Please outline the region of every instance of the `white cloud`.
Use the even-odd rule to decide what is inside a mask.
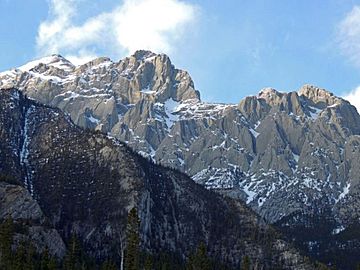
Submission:
[[[75,65],[80,65],[88,62],[98,57],[97,56],[95,53],[93,53],[85,50],[81,50],[77,53],[79,54],[67,54],[65,58]]]
[[[58,41],[62,36],[64,31],[71,26],[71,20],[75,13],[75,0],[64,0],[58,1],[54,0],[50,2],[50,12],[52,19],[44,22],[40,24],[38,32],[37,41],[37,45],[41,52],[48,53],[46,52],[54,53],[58,53],[59,49],[62,45]]]
[[[104,12],[89,18],[83,23],[79,25],[75,25],[75,20],[79,11],[80,0],[50,0],[50,18],[40,24],[38,31],[37,42],[37,48],[40,55],[46,55],[56,53],[63,54],[79,63],[84,62],[92,58],[100,51],[118,57],[131,53],[139,49],[146,49],[158,52],[170,53],[174,50],[177,42],[188,33],[191,33],[188,27],[194,24],[197,11],[197,7],[180,0],[125,0],[111,12]]]
[[[342,53],[348,57],[355,65],[360,66],[360,6],[354,6],[352,10],[348,13],[338,26],[337,33],[338,40]]]
[[[359,86],[352,91],[343,95],[343,98],[347,100],[353,105],[357,108],[357,109],[360,114],[360,86]]]

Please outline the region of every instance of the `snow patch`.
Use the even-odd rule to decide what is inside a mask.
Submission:
[[[186,163],[185,162],[182,158],[178,158],[178,160],[180,164],[180,166],[182,166]]]
[[[153,90],[151,90],[150,86],[147,86],[147,87],[141,90],[140,92],[146,94],[154,94],[157,92]]]
[[[157,56],[158,55],[154,55],[149,57],[148,57],[143,60],[146,62],[152,62]]]
[[[65,59],[57,55],[53,55],[51,56],[46,57],[36,60],[32,61],[18,68],[20,70],[23,72],[28,72],[40,64],[43,64],[61,69],[68,72],[73,70],[75,66],[72,63]]]
[[[249,189],[250,185],[245,185],[243,188],[243,190],[246,194],[247,195],[247,199],[246,204],[248,204],[252,202],[257,194]]]
[[[339,197],[335,200],[335,204],[336,203],[345,198],[345,196],[349,194],[350,189],[350,185],[352,184],[348,183],[345,187],[344,185],[343,191],[340,193]]]
[[[34,194],[32,179],[32,170],[30,166],[29,157],[30,134],[29,133],[29,118],[30,114],[34,111],[35,107],[31,105],[27,110],[25,114],[25,118],[24,127],[22,131],[23,138],[23,142],[20,154],[20,164],[24,167],[25,173],[25,177],[24,182],[25,186],[30,192],[31,196],[35,195]]]
[[[258,200],[258,207],[262,207],[262,206],[266,200],[266,198],[264,198],[260,197]]]
[[[256,139],[258,137],[260,133],[256,132],[254,129],[250,128],[249,130]]]
[[[322,113],[322,110],[315,107],[309,106],[310,111],[309,109],[309,111],[311,119],[316,120],[318,117],[320,113],[321,111]]]
[[[332,231],[332,235],[334,235],[338,234],[346,229],[345,228],[343,225],[340,225],[340,226],[336,228]]]
[[[167,117],[165,118],[166,122],[166,125],[169,131],[172,128],[173,124],[179,120],[179,116],[174,114],[175,113],[178,111],[178,108],[180,104],[179,102],[175,101],[171,98],[164,102],[164,105],[165,113]]]
[[[294,154],[296,153],[291,153],[293,154],[293,158],[296,162],[297,164],[299,160],[299,155]]]
[[[87,118],[88,120],[93,123],[97,125],[98,123],[99,125],[100,120],[96,118],[91,115],[88,117]]]

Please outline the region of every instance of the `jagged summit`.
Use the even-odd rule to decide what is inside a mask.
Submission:
[[[298,91],[299,96],[304,96],[313,102],[313,104],[320,107],[321,108],[338,104],[345,102],[346,101],[341,98],[336,96],[331,92],[321,88],[312,85],[306,84]]]
[[[299,96],[300,95],[303,95],[309,97],[331,97],[335,95],[331,92],[325,89],[318,87],[314,85],[308,84],[303,85],[298,91]]]
[[[276,95],[280,95],[281,93],[275,89],[270,87],[266,87],[266,88],[261,89],[258,94],[257,96],[260,98],[270,96]]]
[[[156,56],[158,55],[154,53],[154,52],[146,50],[137,50],[132,56],[136,58],[136,60],[139,60],[137,61],[148,59],[152,57]]]
[[[273,88],[265,88],[260,91],[256,98],[262,100],[271,107],[275,106],[293,113],[297,115],[302,114],[307,114],[306,112],[309,106],[317,109],[318,110],[323,110],[326,108],[333,108],[339,105],[351,106],[349,102],[341,98],[336,96],[331,92],[313,85],[306,84],[297,91],[287,92],[280,92]],[[243,100],[248,100],[248,97]],[[311,107],[309,111],[312,111]]]

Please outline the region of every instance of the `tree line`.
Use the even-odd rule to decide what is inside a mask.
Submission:
[[[47,247],[43,252],[38,253],[34,245],[29,241],[20,241],[15,248],[13,240],[16,229],[16,225],[11,217],[6,218],[0,225],[0,270],[81,270],[85,269],[104,270],[205,270],[249,270],[253,269],[250,257],[246,256],[242,258],[240,267],[236,269],[229,267],[211,259],[208,255],[206,244],[201,242],[185,262],[178,256],[168,253],[152,254],[142,251],[140,245],[141,240],[139,231],[140,227],[140,222],[136,208],[133,208],[128,214],[126,230],[126,249],[121,259],[117,261],[110,258],[100,263],[86,255],[81,246],[80,240],[73,234],[67,245],[67,254],[61,259],[51,256]],[[324,264],[318,264],[316,268],[322,270],[328,269]],[[360,270],[360,266],[356,270]]]

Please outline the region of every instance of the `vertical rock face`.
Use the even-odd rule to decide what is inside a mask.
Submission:
[[[57,230],[50,234],[33,226],[30,231],[37,235],[45,235],[45,240],[58,239],[60,245],[56,253],[64,252],[63,243],[57,232],[67,239],[71,233],[75,233],[81,238],[88,253],[97,258],[105,258],[114,254],[121,254],[119,249],[124,238],[127,212],[134,206],[138,209],[141,221],[140,230],[143,248],[154,253],[163,250],[186,256],[201,242],[205,242],[212,257],[236,266],[246,253],[259,269],[280,267],[282,269],[314,269],[311,265],[294,249],[278,236],[274,229],[265,224],[255,213],[243,204],[207,190],[180,172],[157,165],[136,154],[123,144],[102,134],[82,130],[59,110],[43,106],[27,99],[18,90],[0,90],[0,141],[3,145],[15,145],[0,154],[0,158],[13,160],[6,163],[0,163],[0,173],[17,177],[22,180],[32,195],[22,187],[0,183],[0,219],[10,213],[14,219],[25,219],[38,220],[40,226],[46,218]],[[15,141],[11,144],[10,137]]]
[[[55,55],[0,74],[0,87],[16,86],[25,94],[38,101],[61,109],[70,115],[71,119],[80,126],[101,131],[125,142],[138,153],[159,163],[181,170],[206,187],[246,202],[253,209],[269,222],[278,224],[281,228],[291,219],[296,219],[299,225],[306,225],[309,215],[325,215],[324,219],[331,219],[328,237],[341,237],[340,228],[347,228],[359,222],[360,214],[356,207],[359,199],[359,178],[357,162],[358,158],[357,145],[360,137],[360,115],[350,103],[324,89],[309,85],[304,86],[296,92],[282,93],[270,88],[264,89],[256,96],[246,97],[237,104],[214,104],[202,102],[188,73],[175,68],[166,55],[159,55],[146,51],[139,52],[116,63],[106,58],[99,58],[77,68],[60,56]],[[312,247],[313,242],[323,242],[314,234],[311,239],[299,240],[306,251],[317,256]]]

